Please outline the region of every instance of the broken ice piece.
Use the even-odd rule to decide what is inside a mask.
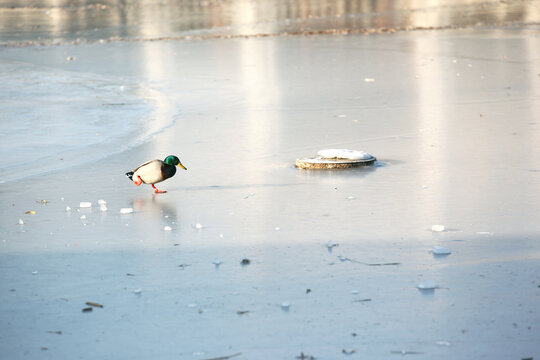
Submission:
[[[87,219],[86,215],[83,215],[79,217],[81,218],[79,219],[83,220]]]
[[[142,290],[141,288],[138,288],[132,291],[134,292],[132,293],[137,294],[141,294]]]
[[[106,205],[102,204],[100,206],[100,211],[105,212],[108,210]]]
[[[375,79],[373,78],[364,78],[364,82],[375,82]]]
[[[196,229],[201,230],[203,228],[202,224],[198,223],[196,223],[195,226]]]
[[[21,219],[19,219],[18,224],[20,225],[24,225],[24,221]]]
[[[433,280],[423,280],[420,284],[416,285],[419,290],[433,290],[439,287],[438,286]]]
[[[349,200],[353,200],[357,199],[353,196],[350,196],[345,199]]]
[[[106,205],[107,203],[105,200],[101,199],[99,201],[98,199],[98,204],[101,205]]]
[[[34,275],[37,275],[38,273],[38,271],[32,271],[33,276]]]
[[[437,340],[436,345],[443,346],[451,347],[449,346],[451,346],[451,343],[447,341],[438,341]]]
[[[166,231],[170,231],[173,229],[169,226],[164,226],[164,229],[162,230]]]
[[[335,243],[331,241],[329,241],[326,245],[326,247],[329,249],[333,249],[331,248],[336,247],[340,245],[337,243]]]
[[[222,261],[218,259],[217,259],[212,262],[216,267],[219,267],[222,263]]]
[[[282,302],[281,305],[280,305],[283,310],[288,311],[291,305],[289,302]]]
[[[276,232],[277,231],[280,231],[281,230],[280,227],[275,227]]]
[[[121,214],[127,214],[135,212],[133,208],[121,208],[120,211]]]
[[[445,230],[445,226],[443,225],[433,225],[431,229],[434,232],[444,232]]]
[[[447,255],[451,254],[451,251],[448,249],[444,247],[440,246],[434,246],[432,250],[433,255]]]
[[[66,207],[65,211],[68,212],[72,211],[71,210],[71,207],[70,206],[66,206]]]
[[[92,207],[92,203],[90,202],[80,202],[79,207],[82,208],[90,208]]]
[[[352,290],[351,293],[352,295],[356,295],[360,293],[359,292],[358,290]]]

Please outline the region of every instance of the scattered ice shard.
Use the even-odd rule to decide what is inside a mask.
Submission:
[[[286,311],[288,311],[290,308],[291,304],[288,302],[282,302],[281,304],[281,308]]]
[[[121,208],[120,211],[121,214],[129,214],[134,212],[134,209],[132,208]]]
[[[198,223],[196,223],[195,226],[196,229],[201,230],[203,228],[202,224]]]
[[[444,225],[433,225],[431,229],[434,232],[444,232],[446,229]]]
[[[79,207],[82,208],[90,208],[92,207],[92,203],[90,202],[80,202]]]
[[[138,288],[132,291],[134,292],[132,293],[137,294],[141,294],[142,290],[141,288]]]
[[[451,251],[448,249],[444,247],[440,246],[434,246],[432,250],[433,255],[447,255],[451,254]]]
[[[169,226],[164,226],[164,229],[162,230],[166,231],[170,231],[173,229]]]
[[[70,206],[66,206],[66,210],[64,211],[69,212],[71,211],[71,207]]]
[[[222,263],[223,262],[219,259],[215,259],[212,263],[217,267],[219,267]]]
[[[83,215],[79,217],[81,218],[79,219],[83,220],[87,219],[86,215]]]
[[[19,219],[18,224],[20,225],[24,225],[24,221],[21,219]]]
[[[98,204],[101,205],[106,205],[107,203],[105,200],[101,199],[99,201],[98,199]]]
[[[420,284],[416,285],[419,290],[433,290],[439,287],[438,286],[433,280],[423,280]]]

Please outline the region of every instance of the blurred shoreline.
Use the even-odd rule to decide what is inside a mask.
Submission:
[[[55,1],[49,0],[37,2],[27,1],[0,0],[0,46],[18,46],[75,44],[122,41],[196,40],[245,37],[364,33],[389,33],[401,31],[504,27],[517,28],[537,28],[540,24],[540,3],[531,0],[503,1],[461,0],[455,1],[442,0],[435,3],[425,0],[389,1],[314,0],[310,1],[297,0],[284,3],[276,0],[184,1],[120,1],[116,0],[92,1]]]

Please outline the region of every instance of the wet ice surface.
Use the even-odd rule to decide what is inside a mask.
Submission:
[[[5,358],[107,358],[113,352],[120,359],[204,359],[243,353],[234,359],[293,359],[305,353],[322,360],[344,357],[343,351],[373,358],[393,358],[401,354],[419,359],[523,358],[540,356],[539,341],[540,188],[539,114],[538,37],[534,32],[493,30],[488,32],[458,31],[369,36],[293,37],[216,41],[103,44],[3,50],[0,57],[15,62],[21,59],[55,70],[65,67],[65,51],[72,53],[71,71],[138,79],[161,91],[149,98],[156,103],[156,118],[166,122],[180,105],[182,112],[175,124],[142,145],[78,167],[3,185],[0,195],[0,323],[0,347]],[[299,171],[293,167],[295,158],[326,148],[365,149],[379,158],[385,165],[344,171]],[[177,153],[189,169],[162,183],[165,194],[154,195],[150,186],[135,187],[123,174],[136,162]],[[452,249],[452,255],[434,257],[428,250],[438,245]],[[107,213],[97,207],[79,208],[81,202],[97,203],[107,198]],[[429,281],[441,286],[434,291],[420,291],[416,287]],[[101,304],[105,307],[82,313],[88,301]],[[446,232],[431,231],[432,224],[444,224]]]
[[[155,112],[154,104],[145,99],[151,96],[150,90],[145,89],[144,84],[120,77],[104,77],[91,73],[71,71],[60,51],[59,59],[61,65],[55,68],[33,64],[24,58],[13,61],[0,57],[0,108],[1,137],[0,148],[0,183],[13,181],[23,178],[66,168],[96,160],[139,144],[164,126],[152,117]]]

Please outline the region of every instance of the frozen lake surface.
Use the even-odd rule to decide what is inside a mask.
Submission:
[[[258,37],[196,41],[111,41],[74,45],[65,39],[57,46],[11,46],[0,49],[1,75],[11,86],[0,88],[3,162],[39,163],[25,176],[6,170],[0,196],[0,353],[7,359],[111,358],[120,359],[210,359],[239,354],[232,359],[361,358],[392,359],[404,356],[416,359],[519,359],[540,357],[540,165],[539,32],[533,26],[347,35]],[[312,171],[293,168],[295,159],[333,148],[362,150],[378,158],[379,165],[344,171]],[[188,169],[159,185],[169,193],[154,195],[149,185],[136,187],[123,175],[144,161],[176,154]],[[52,150],[50,154],[37,145],[44,126],[50,126]],[[60,159],[64,145],[73,155],[68,166]]]

